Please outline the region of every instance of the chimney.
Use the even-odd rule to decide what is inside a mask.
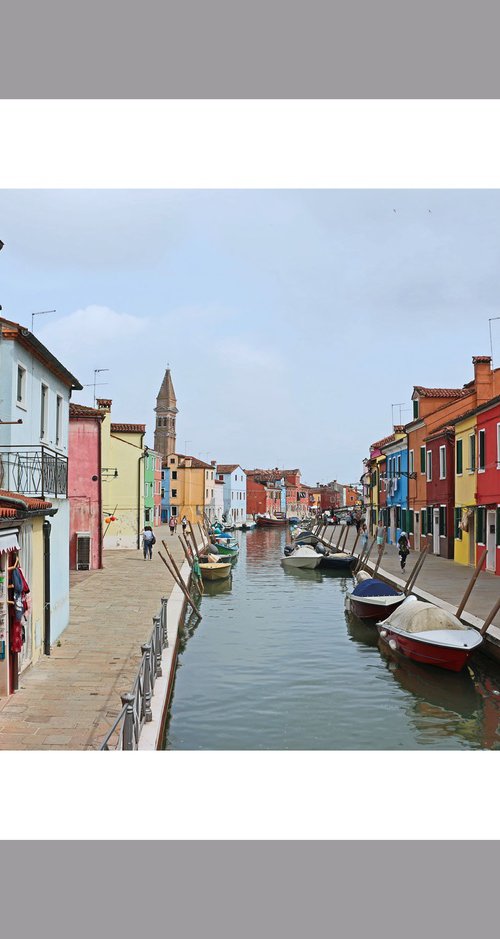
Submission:
[[[96,402],[98,410],[110,412],[112,404],[112,400],[110,399],[96,398]]]
[[[216,460],[211,460],[211,464],[214,468],[216,465]]]
[[[485,403],[492,396],[493,391],[492,384],[491,356],[473,356],[472,360],[474,368],[474,377],[477,405],[479,406]]]

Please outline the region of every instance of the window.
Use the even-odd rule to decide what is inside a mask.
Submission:
[[[477,544],[485,544],[485,511],[486,511],[484,507],[479,507],[477,510],[477,518],[476,524],[477,530]]]
[[[432,481],[432,453],[429,449],[427,452],[427,481]]]
[[[485,430],[481,429],[479,432],[479,450],[478,471],[482,473],[485,469]]]
[[[18,364],[17,377],[17,404],[24,406],[26,401],[26,369],[19,365]]]
[[[469,435],[469,471],[474,472],[476,468],[476,438],[475,434]]]
[[[176,458],[171,456],[170,461],[171,464],[175,464]]]
[[[409,510],[408,528],[408,532],[406,533],[410,534],[414,533],[414,510]]]
[[[172,476],[172,480],[177,480],[177,471],[172,471],[171,476]]]
[[[409,451],[409,473],[411,476],[414,472],[414,451],[413,449]]]
[[[165,496],[165,492],[164,488],[161,488],[161,497],[163,500]]]
[[[206,489],[206,499],[208,499],[208,489]]]
[[[41,387],[40,410],[40,436],[42,440],[46,437],[47,429],[47,421],[48,399],[48,387],[42,383]]]
[[[430,534],[432,533],[433,517],[433,506],[427,506],[426,509],[427,518],[426,519],[426,525],[427,533]]]
[[[56,402],[56,446],[61,446],[62,438],[62,418],[63,400],[61,396],[57,395]]]
[[[461,508],[457,506],[454,510],[454,538],[457,540],[462,540],[462,529],[460,524],[461,520]]]
[[[426,455],[425,446],[421,446],[420,449],[420,470],[422,474],[426,474]]]
[[[400,477],[401,475],[401,455],[398,455],[397,458],[397,476]]]
[[[427,520],[427,516],[426,509],[422,507],[421,516],[421,533],[422,535],[426,535],[427,531],[426,520]]]
[[[174,498],[178,497],[177,496],[177,489],[172,489],[171,492],[171,496]]]
[[[419,415],[419,401],[414,399],[413,404],[413,420],[418,419]]]
[[[443,444],[439,449],[440,474],[440,479],[446,479],[446,448]]]

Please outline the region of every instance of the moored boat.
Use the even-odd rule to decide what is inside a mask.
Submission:
[[[306,545],[296,547],[284,556],[281,560],[283,566],[291,568],[306,568],[313,569],[318,566],[321,560],[321,555],[318,555],[312,547]]]
[[[394,652],[401,653],[416,662],[437,666],[453,671],[460,671],[465,665],[473,651],[481,645],[483,638],[478,631],[466,626],[455,616],[431,603],[418,601],[416,597],[410,596],[385,620],[377,623],[379,634],[383,642]]]
[[[259,527],[284,527],[287,523],[287,519],[284,517],[280,517],[265,515],[256,515],[256,525]]]
[[[222,580],[230,576],[231,570],[231,562],[221,562],[217,561],[215,562],[200,562],[199,565],[203,580]]]
[[[216,542],[216,546],[219,553],[223,555],[227,555],[231,557],[236,557],[239,552],[239,547],[236,541],[222,541],[220,542]]]
[[[381,621],[387,618],[405,599],[405,594],[398,591],[393,587],[377,579],[369,578],[356,585],[346,598],[346,608],[361,619],[374,619]]]
[[[331,552],[333,553],[319,554],[321,567],[342,570],[350,570],[357,562],[357,558],[343,552]]]

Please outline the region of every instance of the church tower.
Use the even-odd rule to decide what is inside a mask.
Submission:
[[[155,451],[162,454],[163,458],[176,452],[176,416],[178,412],[176,405],[176,399],[171,376],[170,369],[167,368],[157,399],[155,411],[156,413],[156,420],[154,440],[154,447]]]

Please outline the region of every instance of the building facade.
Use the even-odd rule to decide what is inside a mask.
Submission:
[[[247,491],[246,474],[243,468],[237,464],[217,464],[215,475],[218,481],[223,483],[223,497],[224,511],[227,521],[232,520],[235,524],[240,524],[245,521],[247,514]]]
[[[445,426],[425,438],[426,452],[426,505],[422,512],[423,516],[421,530],[429,542],[431,552],[445,558],[454,558],[455,475],[455,432],[453,426]]]
[[[102,537],[103,527],[101,465],[101,426],[104,415],[99,410],[70,402],[69,411],[68,483],[68,496],[70,508],[69,565],[71,570],[92,570],[102,568]]]
[[[170,476],[170,514],[181,519],[185,516],[191,524],[202,523],[209,510],[214,504],[214,464],[208,464],[193,456],[181,454],[171,454],[168,458],[168,469]]]
[[[140,537],[144,522],[144,479],[147,451],[144,447],[145,424],[112,423],[111,418],[112,401],[108,399],[97,399],[98,410],[103,415],[101,452],[102,458],[101,474],[102,480],[102,496],[104,520],[103,541],[103,549],[131,549],[140,547]]]
[[[156,527],[161,524],[162,500],[161,494],[162,476],[162,458],[160,454],[145,447],[144,466],[144,524],[152,527]]]

